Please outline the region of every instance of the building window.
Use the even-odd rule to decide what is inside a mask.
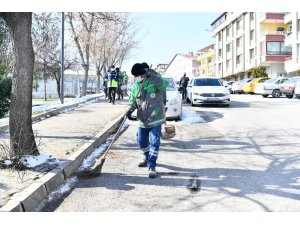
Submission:
[[[254,39],[254,30],[251,30],[250,33],[250,41],[253,41]]]
[[[237,26],[237,31],[242,30],[243,26],[242,25],[242,18],[239,18],[237,21],[236,28]]]
[[[209,68],[208,66],[208,73],[210,73],[214,71],[214,66],[210,66]]]
[[[286,47],[284,46],[284,42],[267,42],[266,48],[267,52],[267,55],[292,55],[292,48],[290,47]]]
[[[300,20],[299,18],[297,24],[298,22],[298,31],[300,31]]]
[[[231,26],[229,26],[228,28],[227,26],[226,32],[226,36],[227,38],[231,36]]]
[[[251,48],[253,49],[250,49],[250,59],[253,59],[255,56],[255,48]]]
[[[231,67],[231,59],[230,59],[226,61],[226,70],[228,71]]]
[[[250,21],[253,21],[254,19],[254,12],[250,12]]]
[[[220,33],[219,32],[218,39],[220,43],[222,39],[222,34]]]
[[[297,52],[298,62],[299,64],[300,56],[300,44],[297,44]]]
[[[236,64],[238,65],[242,64],[243,57],[242,59],[243,56],[242,53],[240,56],[239,54],[236,58]]]
[[[227,43],[229,44],[226,44],[226,52],[231,52],[231,43]]]
[[[239,37],[237,40],[237,48],[242,47],[242,37]]]
[[[210,56],[207,60],[208,63],[211,63],[212,62],[212,58]]]
[[[219,59],[222,55],[222,49],[220,49],[219,48],[218,53]]]

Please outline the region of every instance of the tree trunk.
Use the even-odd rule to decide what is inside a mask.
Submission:
[[[39,154],[36,144],[34,134],[32,128],[32,86],[33,80],[34,58],[34,54],[31,35],[32,17],[32,13],[19,13],[2,13],[0,16],[3,16],[9,28],[13,43],[13,49],[16,59],[13,71],[13,77],[10,110],[9,128],[10,134],[11,148],[17,156],[22,156],[26,154],[32,154],[36,155]]]
[[[85,73],[84,78],[82,92],[82,96],[85,96],[86,94],[87,89],[88,75],[89,68],[86,64],[86,66],[84,66]]]
[[[60,80],[57,80],[56,78],[57,87],[57,91],[59,99],[60,99],[61,95],[61,91],[60,90],[61,86],[60,88]]]
[[[47,98],[47,84],[46,86],[47,82],[47,78],[46,80],[45,75],[44,73],[43,76],[44,80],[43,78],[44,82],[44,99],[46,102]]]
[[[100,70],[97,70],[97,89],[96,93],[99,94],[100,92],[100,79],[101,75]]]

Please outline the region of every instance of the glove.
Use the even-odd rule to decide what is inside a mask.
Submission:
[[[134,120],[134,118],[132,118],[132,116],[133,110],[129,108],[125,113],[125,116],[130,120]]]

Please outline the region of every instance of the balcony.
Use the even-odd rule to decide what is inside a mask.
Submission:
[[[288,32],[285,37],[285,39],[284,43],[285,47],[290,46],[293,44],[292,32]]]
[[[282,23],[284,22],[284,18],[285,14],[283,13],[261,13],[259,17],[259,22],[262,23],[271,23],[269,22],[274,23]]]
[[[288,57],[292,55],[292,52],[284,51],[267,51],[266,53],[268,54],[264,55],[263,55],[260,57],[261,63],[284,63]]]

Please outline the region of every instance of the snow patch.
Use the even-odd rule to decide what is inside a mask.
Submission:
[[[32,112],[40,112],[47,111],[55,109],[58,109],[67,106],[77,103],[81,103],[91,99],[95,97],[104,97],[104,93],[99,93],[101,94],[94,94],[83,96],[79,98],[65,98],[64,100],[64,104],[61,104],[60,100],[59,100],[52,102],[47,103],[47,102],[40,103],[32,108]],[[97,100],[92,100],[92,102],[96,101]],[[84,105],[85,104],[81,104],[80,106]]]
[[[91,154],[85,159],[84,160],[82,164],[78,169],[80,171],[85,170],[83,169],[88,168],[92,166],[96,158],[98,158],[98,156],[109,146],[106,144],[102,144],[102,145],[94,150],[92,154]]]
[[[27,155],[22,157],[20,161],[29,168],[33,168],[37,166],[41,165],[45,163],[52,164],[58,164],[62,163],[62,161],[52,157],[50,154],[46,153],[40,153],[39,155],[35,156]]]
[[[11,160],[5,160],[4,163],[7,167],[8,166],[12,165],[12,164]]]

